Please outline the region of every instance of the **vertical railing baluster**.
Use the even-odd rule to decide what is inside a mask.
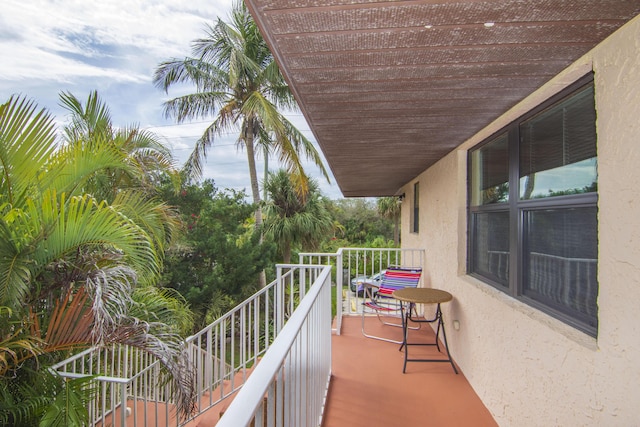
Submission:
[[[325,396],[320,390],[327,384],[317,384],[328,380],[323,372],[330,372],[331,354],[325,350],[330,347],[331,313],[327,308],[331,303],[331,269],[321,275],[322,265],[335,266],[338,308],[335,333],[339,333],[343,311],[343,289],[346,290],[347,305],[351,311],[349,283],[351,278],[361,274],[371,275],[390,264],[424,266],[424,250],[414,250],[369,248],[365,249],[341,249],[335,254],[300,254],[300,261],[309,264],[278,266],[276,280],[202,331],[187,339],[185,351],[195,371],[196,391],[201,398],[207,391],[210,399],[198,399],[198,410],[202,412],[238,389],[247,381],[249,367],[260,369],[257,359],[266,355],[291,317],[298,309],[299,304],[306,300],[320,277],[326,281],[295,342],[289,359],[290,367],[283,367],[279,374],[283,381],[274,390],[281,400],[272,402],[273,418],[262,416],[262,422],[286,421],[292,425],[303,425],[320,416]],[[133,426],[139,424],[138,418],[158,421],[160,415],[171,416],[177,426],[185,425],[173,415],[174,401],[168,398],[175,391],[170,383],[161,387],[157,380],[160,374],[157,360],[145,352],[126,346],[111,346],[91,350],[58,365],[55,369],[61,376],[67,373],[105,376],[98,380],[100,385],[95,399],[88,407],[92,426],[112,424],[119,419],[124,419],[129,397],[132,403]],[[155,406],[155,416],[147,411]],[[297,398],[299,405],[290,406]],[[122,379],[110,382],[109,377]],[[142,405],[138,411],[138,400]]]

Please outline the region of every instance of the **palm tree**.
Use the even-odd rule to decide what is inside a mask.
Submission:
[[[64,128],[64,147],[58,154],[62,162],[66,162],[67,157],[102,156],[104,161],[96,170],[86,170],[86,176],[80,183],[82,192],[92,194],[97,200],[104,200],[120,209],[123,213],[145,229],[154,239],[157,254],[162,257],[166,245],[179,225],[178,213],[157,199],[161,177],[166,176],[172,179],[176,192],[179,187],[179,174],[174,167],[175,163],[169,149],[159,142],[157,135],[141,130],[136,126],[115,127],[112,123],[109,109],[95,91],[91,91],[84,106],[73,94],[67,92],[60,95],[62,105],[69,113],[69,122]],[[95,165],[94,161],[87,164]]]
[[[256,229],[262,225],[258,177],[256,167],[256,148],[261,145],[266,153],[274,153],[286,167],[299,193],[303,194],[307,191],[308,179],[300,158],[301,154],[313,161],[328,180],[328,175],[316,150],[311,143],[279,110],[296,108],[296,103],[274,59],[256,25],[243,2],[234,3],[230,24],[218,19],[215,25],[207,27],[205,38],[195,40],[192,50],[193,57],[169,60],[159,65],[154,76],[154,84],[167,92],[172,85],[187,83],[195,85],[196,92],[169,100],[164,105],[166,117],[175,117],[178,122],[197,118],[206,119],[215,117],[198,141],[185,167],[195,178],[200,176],[207,149],[213,144],[216,138],[230,131],[238,131],[238,145],[246,150],[249,167],[252,198],[256,206],[255,219]]]
[[[52,117],[29,101],[14,96],[0,106],[0,249],[0,343],[0,395],[32,392],[37,394],[46,370],[34,368],[60,360],[73,351],[95,345],[106,345],[117,342],[135,346],[157,356],[176,385],[178,402],[183,413],[190,410],[194,401],[189,370],[181,361],[182,340],[171,326],[158,322],[156,313],[136,311],[139,306],[134,299],[172,303],[172,296],[142,292],[138,282],[153,283],[161,268],[163,248],[172,232],[171,214],[163,211],[163,205],[135,187],[144,180],[131,156],[125,155],[116,138],[101,125],[87,130],[67,128],[67,141],[57,144]],[[29,407],[1,407],[0,422],[33,425],[35,419],[22,419],[25,413],[38,414],[51,400],[51,389],[38,399],[17,399]],[[121,191],[109,192],[99,185],[103,177],[127,176],[132,186]],[[179,319],[179,301],[174,301],[174,306],[164,305],[167,314],[174,312]],[[100,199],[87,190],[112,196]],[[68,138],[72,133],[84,138]]]
[[[139,129],[136,125],[119,127],[113,125],[109,109],[98,95],[97,91],[91,91],[84,106],[79,99],[69,92],[63,92],[60,96],[62,106],[69,114],[69,122],[63,129],[65,144],[71,148],[90,154],[95,147],[106,142],[107,146],[119,154],[115,167],[108,167],[92,174],[90,183],[85,183],[85,189],[100,198],[112,202],[117,194],[125,188],[134,188],[150,195],[155,194],[161,176],[170,176],[177,182],[178,176],[170,150],[160,142],[157,136],[150,132]]]
[[[387,219],[391,219],[394,223],[394,244],[396,247],[399,246],[399,227],[401,208],[401,201],[396,197],[382,197],[377,199],[377,209],[379,214]]]
[[[276,243],[281,253],[284,263],[289,263],[291,259],[291,252],[293,247],[300,245],[305,249],[313,250],[327,234],[331,232],[334,224],[333,219],[326,207],[326,202],[319,191],[316,183],[313,179],[309,180],[306,197],[302,197],[296,190],[289,174],[284,169],[274,173],[270,173],[264,187],[269,197],[266,203],[265,228],[265,236]]]

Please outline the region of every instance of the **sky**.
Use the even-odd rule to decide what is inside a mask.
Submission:
[[[164,117],[162,103],[168,99],[184,94],[188,88],[170,89],[168,94],[152,85],[152,77],[155,69],[162,61],[191,55],[191,41],[203,35],[205,26],[219,17],[227,21],[233,0],[106,0],[101,2],[82,0],[2,0],[0,19],[0,104],[17,94],[32,100],[41,108],[45,108],[54,115],[60,129],[66,119],[66,113],[59,105],[59,93],[69,91],[84,103],[90,91],[95,90],[109,107],[115,126],[137,125],[158,135],[171,150],[179,166],[188,158],[196,141],[208,124],[204,120],[181,124]],[[216,187],[250,191],[249,175],[245,150],[236,148],[237,135],[229,134],[215,142],[208,151],[203,176],[214,180]],[[332,175],[329,184],[315,165],[305,163],[305,169],[318,183],[323,194],[332,199],[343,198]],[[301,112],[291,112],[286,115],[315,145],[315,140]],[[258,158],[258,174],[262,177],[264,165],[263,158]],[[270,169],[278,168],[275,158],[269,158]]]

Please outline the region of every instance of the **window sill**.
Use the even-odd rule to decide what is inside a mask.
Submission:
[[[569,340],[587,349],[595,351],[598,350],[597,339],[555,318],[504,293],[490,285],[483,282],[471,276],[465,274],[461,276],[464,281],[491,297],[496,299],[510,308],[520,313],[541,324],[545,327],[563,336]]]

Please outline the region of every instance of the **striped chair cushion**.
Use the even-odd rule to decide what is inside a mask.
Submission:
[[[378,295],[390,297],[395,290],[410,287],[417,287],[419,282],[422,270],[421,268],[389,268],[385,272],[378,291]]]

